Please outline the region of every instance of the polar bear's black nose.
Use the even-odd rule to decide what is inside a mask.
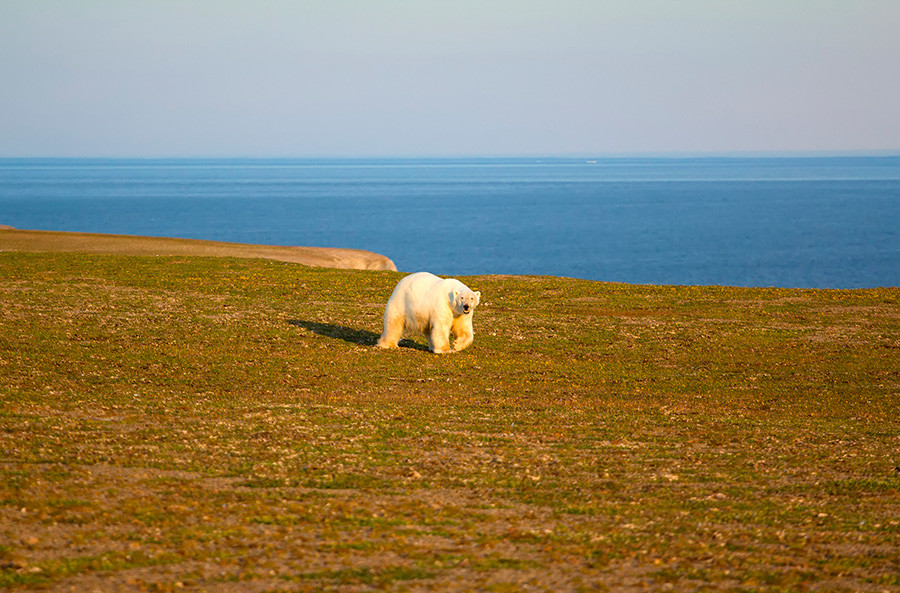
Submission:
[[[468,312],[470,307],[468,306],[470,305],[466,304],[463,306],[464,312]]]

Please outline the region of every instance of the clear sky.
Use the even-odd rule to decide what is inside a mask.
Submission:
[[[369,156],[580,155],[778,151],[900,151],[900,0],[244,0],[0,0],[0,156]]]

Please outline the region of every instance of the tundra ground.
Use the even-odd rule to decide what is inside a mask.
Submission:
[[[900,288],[845,291],[633,286],[544,277],[466,277],[463,282],[484,295],[475,316],[475,343],[463,353],[436,357],[413,341],[392,352],[375,348],[385,303],[401,273],[313,268],[289,263],[247,259],[1,252],[0,257],[0,587],[12,590],[71,591],[900,591]]]

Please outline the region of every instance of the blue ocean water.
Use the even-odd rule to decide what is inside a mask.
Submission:
[[[361,248],[388,255],[402,271],[428,270],[440,275],[543,274],[628,283],[846,288],[900,285],[900,156],[871,157],[522,159],[251,160],[142,160],[0,159],[0,223],[18,228],[193,238],[247,243]]]

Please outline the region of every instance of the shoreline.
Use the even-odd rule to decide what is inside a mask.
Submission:
[[[57,252],[66,252],[129,255],[174,256],[178,255],[267,259],[320,267],[346,269],[398,271],[394,262],[386,256],[366,250],[340,248],[261,245],[190,239],[57,231],[20,230],[6,225],[0,225],[0,251]]]

